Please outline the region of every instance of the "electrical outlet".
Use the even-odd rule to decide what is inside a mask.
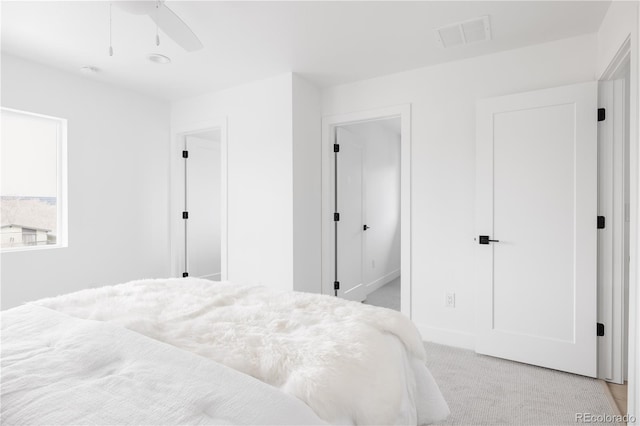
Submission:
[[[445,296],[445,307],[455,308],[455,293],[451,292],[447,292]]]

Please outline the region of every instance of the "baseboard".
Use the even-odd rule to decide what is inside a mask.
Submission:
[[[369,294],[385,285],[390,282],[400,277],[401,270],[397,269],[377,279],[370,283],[365,285],[367,294]]]
[[[601,379],[597,379],[597,380],[601,385],[609,403],[616,415],[623,415],[627,413],[622,413],[619,406],[614,397],[611,390],[608,385],[607,382]]]
[[[475,350],[475,335],[472,333],[455,330],[439,328],[437,327],[415,324],[421,334],[424,341],[455,347],[466,349]]]
[[[220,273],[211,274],[203,276],[197,277],[197,278],[213,280],[214,281],[220,281],[221,279],[221,273],[219,272]]]

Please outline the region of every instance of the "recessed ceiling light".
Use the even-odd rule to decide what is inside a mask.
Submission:
[[[170,58],[166,56],[161,54],[153,53],[154,54],[149,54],[147,58],[152,62],[160,64],[166,64],[171,63],[171,59]]]
[[[94,74],[98,72],[99,70],[98,68],[91,66],[84,66],[80,68],[80,70],[81,72],[87,74]]]

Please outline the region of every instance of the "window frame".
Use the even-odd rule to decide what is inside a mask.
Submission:
[[[57,127],[56,154],[56,199],[57,215],[56,244],[51,244],[15,247],[0,247],[0,253],[5,253],[53,249],[64,248],[68,247],[68,178],[67,174],[68,170],[67,163],[67,119],[1,106],[0,113],[7,112],[56,121]]]

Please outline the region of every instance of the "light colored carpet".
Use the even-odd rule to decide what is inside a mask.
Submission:
[[[368,295],[364,303],[376,306],[383,307],[400,311],[401,309],[401,297],[400,293],[401,285],[401,279],[399,277],[385,285]]]
[[[426,342],[425,346],[427,354],[427,364],[450,407],[451,415],[443,424],[470,425],[576,425],[576,413],[590,413],[594,415],[613,415],[617,413],[610,403],[604,387],[599,380],[486,356],[479,355],[471,351]]]

